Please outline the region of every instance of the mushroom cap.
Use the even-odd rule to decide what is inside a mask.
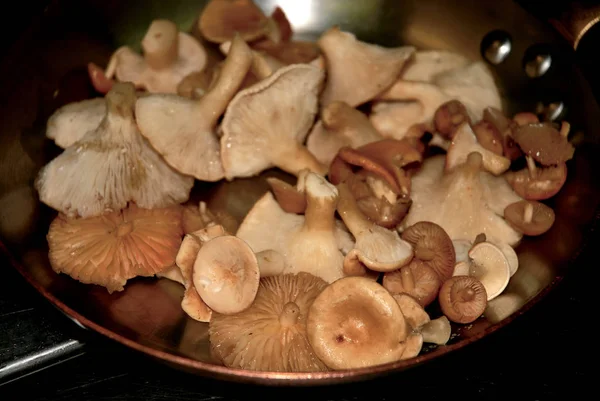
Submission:
[[[508,260],[502,251],[495,245],[489,242],[485,241],[477,244],[472,247],[469,252],[470,264],[469,276],[477,278],[483,285],[486,291],[488,301],[496,297],[501,294],[509,283],[511,270]]]
[[[547,166],[563,163],[569,160],[573,157],[575,149],[565,136],[564,136],[550,123],[531,123],[518,126],[512,134],[515,141],[526,155],[528,155],[541,164]]]
[[[269,20],[258,6],[251,0],[211,0],[203,9],[198,22],[200,32],[205,39],[211,42],[218,43],[226,42],[233,39],[235,34],[239,34],[244,41],[251,41],[265,36],[270,30]]]
[[[495,175],[499,175],[506,171],[510,166],[510,159],[501,156],[485,148],[479,144],[471,126],[467,123],[463,123],[457,129],[447,152],[446,159],[446,170],[449,171],[453,169],[457,166],[466,162],[468,155],[473,152],[477,152],[481,154],[483,161],[483,168],[491,173]]]
[[[519,259],[515,249],[511,246],[505,243],[497,243],[496,246],[500,249],[507,259],[509,264],[510,270],[510,274],[511,278],[517,271],[519,266]]]
[[[315,299],[328,284],[321,279],[308,273],[298,273],[262,278],[254,301],[249,308],[237,314],[229,315],[214,313],[209,326],[209,339],[212,351],[228,367],[264,371],[291,372],[301,372],[324,371],[329,370],[314,352],[307,338],[307,317],[309,308]]]
[[[423,342],[428,343],[433,343],[439,345],[445,345],[449,340],[451,336],[451,326],[450,322],[447,317],[443,315],[439,318],[433,319],[421,327],[420,332],[423,337]]]
[[[407,264],[413,257],[413,250],[409,243],[401,239],[397,232],[385,228],[377,225],[373,224],[370,231],[355,234],[356,241],[354,249],[351,252],[355,253],[359,260],[370,269],[379,272],[389,272]]]
[[[126,209],[96,217],[72,219],[60,214],[51,222],[47,237],[49,248],[48,257],[53,270],[58,273],[63,273],[85,284],[95,284],[106,287],[109,292],[121,291],[128,280],[137,276],[151,276],[164,271],[174,265],[183,234],[181,224],[181,209],[178,205],[166,208],[144,209],[131,204]]]
[[[321,104],[326,105],[334,101],[343,101],[353,107],[357,106],[371,100],[394,83],[400,74],[405,64],[415,52],[415,48],[411,46],[388,48],[360,41],[352,33],[341,31],[339,27],[332,27],[322,34],[317,43],[325,57],[328,75],[326,85],[321,97]]]
[[[269,77],[246,89],[239,92],[228,105],[221,127],[223,132],[221,140],[221,158],[226,179],[230,180],[236,177],[248,177],[253,176],[269,168],[276,166],[293,175],[297,175],[299,171],[307,167],[316,172],[323,173],[325,169],[303,145],[318,110],[318,94],[325,76],[323,70],[304,64],[295,64],[280,69]]]
[[[422,348],[423,343],[423,339],[422,335],[418,332],[413,332],[408,335],[406,339],[403,343],[405,349],[402,355],[401,360],[406,360],[418,356]]]
[[[436,299],[442,282],[433,268],[421,261],[413,259],[408,265],[394,271],[385,273],[382,282],[384,287],[392,294],[408,294],[414,298],[424,307],[428,306]]]
[[[456,263],[468,261],[468,252],[473,245],[471,241],[467,239],[453,239],[452,241],[455,252],[456,258]]]
[[[529,200],[543,200],[551,198],[558,193],[566,181],[567,175],[567,168],[566,163],[557,164],[559,165],[537,168],[535,174],[528,168],[524,168],[518,171],[507,171],[504,175],[507,181],[518,195]]]
[[[441,282],[448,278],[452,276],[456,259],[454,247],[451,239],[441,226],[435,223],[428,221],[422,221],[414,224],[403,231],[401,237],[412,245],[414,251],[415,257],[433,269],[438,275]]]
[[[438,297],[440,306],[444,315],[451,321],[456,323],[467,324],[473,322],[483,314],[487,304],[487,296],[485,288],[481,282],[474,277],[466,276],[456,276],[447,280],[443,283]]]
[[[132,83],[116,83],[106,97],[107,111],[100,125],[94,130],[89,132],[41,169],[37,176],[35,184],[40,196],[40,200],[56,210],[71,216],[90,217],[125,208],[130,201],[144,208],[161,208],[187,201],[194,182],[193,178],[183,175],[171,168],[140,134],[133,113],[136,96]]]
[[[56,110],[48,119],[46,130],[46,137],[53,140],[60,147],[64,149],[70,146],[81,139],[88,132],[97,129],[106,114],[106,100],[103,98],[93,98],[67,104]]]
[[[411,330],[415,331],[419,331],[421,327],[430,321],[430,317],[418,300],[406,293],[393,294],[394,299],[398,302],[403,315]]]
[[[309,341],[318,357],[330,368],[337,370],[368,367],[392,362],[400,360],[405,349],[403,342],[407,337],[407,324],[398,304],[391,294],[377,282],[363,277],[345,277],[329,285],[317,296],[309,310],[306,326]]]
[[[540,235],[548,231],[552,226],[555,220],[555,214],[552,208],[540,202],[534,201],[524,200],[510,204],[504,209],[504,216],[506,220],[518,230],[529,236],[535,236]]]
[[[400,140],[406,137],[410,128],[416,124],[424,123],[428,121],[429,115],[427,109],[420,101],[409,100],[396,102],[386,101],[374,101],[369,117],[370,121],[379,133],[383,136]]]
[[[234,236],[226,235],[216,237],[204,243],[198,252],[194,265],[193,274],[193,280],[195,288],[202,299],[212,310],[222,314],[234,314],[245,310],[252,304],[258,290],[260,276],[258,261],[254,253],[247,243]]]

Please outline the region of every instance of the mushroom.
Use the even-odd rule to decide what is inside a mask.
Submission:
[[[266,180],[270,187],[281,208],[286,212],[291,213],[302,214],[305,212],[307,204],[305,194],[290,184],[282,180],[275,177],[268,177]]]
[[[383,139],[383,138],[370,122],[368,117],[360,111],[341,101],[333,101],[322,109],[321,114],[321,119],[314,126],[307,139],[307,149],[323,164],[329,166],[340,148],[347,146],[353,148],[357,148],[363,145]]]
[[[430,321],[430,317],[421,304],[415,298],[408,294],[404,293],[392,295],[400,307],[402,313],[411,330],[414,332],[419,332],[422,327]]]
[[[86,284],[95,284],[105,287],[109,293],[123,290],[127,281],[138,276],[153,276],[173,266],[183,233],[181,226],[181,207],[177,206],[162,208],[146,209],[130,204],[127,208],[100,216],[95,217],[72,219],[60,213],[52,222],[46,237],[49,245],[48,257],[52,268],[55,272],[67,274],[74,279]]]
[[[525,154],[531,157],[536,161],[545,166],[560,164],[564,163],[572,158],[575,150],[572,144],[568,141],[567,137],[569,132],[568,125],[564,125],[566,128],[559,131],[553,127],[552,123],[529,123],[531,124],[520,125],[514,130],[512,135],[515,141]]]
[[[470,259],[466,262],[460,262],[467,264],[469,269],[468,275],[477,279],[485,288],[488,301],[493,299],[502,293],[508,284],[511,276],[511,269],[508,259],[499,247],[487,241],[475,245],[470,249],[468,255]]]
[[[57,109],[48,119],[46,129],[46,137],[53,140],[61,148],[65,149],[77,142],[90,131],[96,130],[105,117],[107,112],[107,100],[104,98],[93,98],[67,104]]]
[[[212,352],[226,367],[262,371],[291,372],[309,372],[328,371],[327,366],[321,361],[313,350],[307,337],[307,317],[310,306],[327,285],[325,281],[310,274],[301,272],[297,274],[288,274],[261,279],[255,299],[251,306],[244,311],[231,315],[214,313],[209,325],[209,341]]]
[[[122,46],[113,53],[106,69],[105,76],[108,80],[114,77],[120,82],[131,82],[138,87],[153,93],[177,93],[177,86],[183,78],[194,72],[203,70],[207,63],[207,54],[205,49],[194,37],[187,33],[178,31],[177,25],[173,22],[165,19],[154,19],[150,25],[141,43],[143,56],[136,53],[129,46]]]
[[[357,40],[354,34],[342,31],[338,26],[329,29],[321,35],[317,42],[325,58],[328,73],[326,85],[321,97],[321,103],[325,106],[334,101],[345,101],[349,106],[354,107],[369,101],[393,84],[401,72],[404,65],[415,52],[415,48],[411,46],[392,48],[387,48]]]
[[[193,178],[182,174],[172,169],[144,139],[140,134],[134,118],[135,90],[131,83],[117,83],[105,97],[106,105],[106,114],[97,128],[87,133],[41,169],[35,181],[35,186],[42,202],[55,209],[70,216],[92,217],[111,211],[117,211],[126,207],[128,202],[135,202],[140,208],[160,208],[187,201],[194,182]]]
[[[226,231],[232,233],[236,232],[239,225],[238,221],[230,214],[223,210],[218,210],[214,212],[208,209],[206,202],[200,201],[198,205],[194,203],[184,205],[183,216],[183,223],[184,233],[186,234],[194,232],[215,224],[223,226]]]
[[[433,268],[418,259],[414,259],[408,265],[394,271],[385,273],[383,277],[382,285],[392,294],[408,294],[417,300],[422,307],[426,307],[436,299],[442,282]]]
[[[514,140],[512,135],[517,123],[507,118],[498,108],[492,107],[485,107],[483,114],[483,121],[490,123],[500,135],[502,141],[503,151],[502,155],[513,161],[522,156],[522,152]]]
[[[458,100],[450,100],[439,106],[435,112],[433,119],[436,133],[440,134],[445,138],[452,139],[454,136],[458,128],[464,123],[471,124],[471,120],[468,114],[466,107]]]
[[[108,78],[105,74],[104,70],[99,66],[94,63],[89,62],[88,65],[88,74],[93,87],[98,92],[102,94],[108,93],[114,84],[114,80]]]
[[[442,286],[438,297],[440,306],[443,313],[449,320],[456,323],[467,324],[473,322],[482,315],[485,310],[487,303],[487,297],[486,290],[482,283],[474,277],[466,276],[455,276],[444,282]]]
[[[456,256],[453,243],[451,239],[441,226],[435,223],[428,221],[420,221],[406,228],[401,235],[402,239],[410,243],[413,248],[414,253],[414,257],[433,269],[438,276],[441,282],[451,277],[453,272]]]
[[[524,234],[530,236],[535,236],[540,235],[548,231],[552,226],[555,220],[555,213],[551,208],[540,202],[523,200],[511,204],[506,207],[504,213],[505,219],[518,230]]]
[[[519,196],[529,200],[542,200],[550,198],[557,194],[563,186],[566,181],[567,175],[567,167],[565,162],[554,166],[542,167],[538,167],[531,156],[526,156],[527,167],[517,171],[507,171],[504,175],[505,179]]]
[[[337,370],[369,367],[401,360],[406,347],[405,341],[408,336],[407,324],[398,304],[389,292],[378,283],[363,277],[347,277],[336,281],[325,288],[315,299],[309,309],[306,327],[309,341],[315,353],[329,368]]]
[[[477,152],[481,155],[484,169],[495,175],[499,175],[505,172],[510,166],[510,160],[491,151],[485,148],[478,142],[473,130],[469,124],[463,123],[457,128],[446,156],[446,170],[449,171],[461,164],[465,163],[469,154],[473,152]]]
[[[413,202],[407,215],[400,225],[398,230],[402,230],[420,221],[430,221],[442,227],[452,240],[475,238],[479,233],[484,233],[490,242],[515,245],[522,239],[522,234],[511,227],[502,217],[506,206],[521,199],[506,182],[503,177],[497,177],[481,169],[483,161],[481,155],[475,152],[468,156],[466,163],[461,164],[449,172],[444,172],[445,156],[441,155],[430,157],[424,160],[419,171],[412,178],[411,198]]]
[[[452,240],[456,258],[455,262],[457,263],[465,261],[468,261],[468,252],[472,246],[471,240],[463,239],[454,239]]]
[[[205,68],[201,71],[191,73],[182,79],[177,86],[177,94],[183,97],[194,99],[199,99],[212,89],[217,81],[219,75],[222,68],[222,62],[210,68]]]
[[[259,264],[255,254],[247,243],[231,234],[212,238],[201,246],[196,257],[193,269],[193,280],[196,290],[202,299],[213,311],[223,314],[234,314],[242,311],[250,307],[257,293],[260,279]]]
[[[520,113],[516,113],[513,117],[513,121],[519,126],[521,126],[529,124],[536,124],[540,122],[538,117],[534,114],[530,112],[518,112]]]
[[[280,253],[276,251],[271,249],[267,249],[257,253],[255,255],[257,259],[259,268],[260,278],[274,276],[283,274],[286,267],[285,257]]]
[[[198,20],[198,27],[201,34],[206,40],[216,43],[222,43],[232,40],[236,34],[240,36],[242,40],[248,42],[262,37],[268,34],[271,28],[269,20],[258,6],[251,0],[211,0],[203,9]]]
[[[485,120],[480,121],[471,127],[475,135],[477,141],[483,148],[492,152],[500,156],[504,156],[504,149],[502,135],[495,126],[491,123]]]
[[[268,78],[238,93],[228,106],[221,126],[223,133],[221,140],[221,157],[226,179],[231,180],[237,177],[250,177],[274,166],[294,175],[307,168],[317,173],[324,175],[327,169],[302,145],[313,123],[318,107],[318,91],[324,79],[324,72],[315,67],[304,64],[295,64],[280,69]]]
[[[447,317],[443,315],[440,318],[432,319],[420,328],[420,332],[423,337],[423,342],[427,343],[431,343],[439,345],[445,345],[449,340],[451,336],[451,326],[450,322]]]
[[[256,79],[253,83],[259,80],[265,79],[279,69],[285,66],[285,64],[267,54],[263,54],[255,50],[251,50],[253,59],[250,70]],[[228,55],[231,47],[231,41],[220,44],[219,48],[223,54]]]
[[[392,102],[384,101],[374,101],[372,105],[369,120],[376,130],[383,136],[400,140],[409,136],[410,130],[413,126],[422,124],[425,125],[430,125],[428,120],[433,112],[427,109],[425,105],[418,101],[396,101]]]
[[[275,250],[284,256],[287,266],[283,273],[307,272],[322,278],[328,282],[332,282],[344,276],[343,270],[344,254],[354,246],[351,237],[335,217],[335,210],[338,199],[338,190],[318,174],[308,173],[304,190],[307,198],[307,206],[304,216],[283,211],[270,192],[265,193],[248,213],[241,224],[236,236],[248,243],[255,253],[268,249]]]
[[[345,224],[356,240],[354,248],[346,254],[346,260],[356,259],[372,270],[382,272],[387,272],[395,270],[409,263],[413,256],[413,250],[410,244],[399,236],[397,232],[382,227],[368,220],[359,208],[346,183],[342,181],[337,187],[339,194],[339,201],[337,205],[337,210]]]
[[[219,140],[214,132],[219,118],[238,89],[250,67],[252,61],[251,50],[240,37],[236,36],[233,41],[232,48],[212,89],[198,100],[187,99],[176,95],[155,94],[139,99],[136,105],[136,113],[140,131],[171,166],[184,174],[190,175],[201,181],[217,181],[223,178],[224,174],[220,156]]]

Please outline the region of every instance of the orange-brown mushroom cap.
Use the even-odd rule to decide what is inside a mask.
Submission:
[[[485,288],[481,282],[474,277],[466,276],[454,276],[443,283],[438,297],[440,306],[443,313],[449,320],[458,323],[466,324],[474,321],[482,315],[487,305],[487,294]]]
[[[250,41],[262,37],[268,33],[270,28],[269,20],[258,6],[251,0],[211,0],[203,9],[198,22],[199,29],[203,37],[209,41],[217,43],[222,43],[232,40],[237,32],[245,41]]]
[[[398,270],[384,274],[382,284],[391,294],[399,294],[403,293],[413,296],[424,308],[432,303],[437,297],[442,282],[433,268],[418,259],[413,259],[410,264]]]
[[[415,257],[431,267],[438,275],[441,281],[444,281],[452,276],[456,259],[455,249],[452,240],[443,228],[435,223],[427,221],[420,221],[405,229],[401,235],[403,239],[411,244],[414,249]]]
[[[555,214],[552,208],[540,202],[523,200],[518,202],[513,203],[507,206],[504,211],[504,218],[518,230],[522,232],[526,235],[533,236],[541,235],[549,230],[555,221]]]
[[[529,167],[516,171],[509,171],[505,173],[505,178],[517,194],[522,197],[529,200],[542,200],[547,199],[557,194],[563,186],[566,181],[567,175],[567,167],[565,162],[554,166],[542,167],[536,167],[531,158],[528,163]]]
[[[573,146],[561,132],[556,129],[549,123],[531,123],[519,126],[513,131],[513,138],[526,155],[528,155],[541,164],[545,166],[553,165],[566,162],[572,158],[575,150]]]
[[[121,291],[128,280],[137,276],[152,276],[173,266],[183,235],[181,220],[182,212],[180,206],[152,209],[142,209],[131,203],[129,207],[120,211],[89,218],[68,218],[62,214],[58,215],[51,224],[47,236],[50,263],[54,271],[67,274],[74,279],[87,284],[95,284],[106,287],[109,292]]]

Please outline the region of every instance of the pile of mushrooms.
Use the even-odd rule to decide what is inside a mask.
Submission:
[[[418,356],[426,343],[442,346],[449,342],[453,328],[481,319],[489,302],[501,296],[520,265],[515,249],[525,236],[542,236],[553,227],[555,212],[544,202],[558,193],[566,180],[568,163],[575,151],[568,139],[570,125],[542,122],[532,113],[505,116],[495,80],[485,64],[448,51],[418,50],[410,46],[390,48],[363,41],[338,27],[330,27],[314,43],[294,40],[294,32],[281,7],[267,13],[249,0],[211,0],[198,17],[199,38],[182,31],[171,20],[152,20],[141,44],[142,55],[125,46],[116,50],[105,68],[89,64],[90,78],[98,97],[61,106],[48,120],[46,135],[64,151],[40,170],[35,185],[41,201],[58,212],[47,233],[51,268],[83,283],[103,286],[110,292],[125,290],[128,281],[145,275],[177,281],[182,289],[181,309],[192,319],[208,324],[211,353],[216,362],[232,368],[286,372],[309,372],[350,369],[392,363]],[[266,178],[269,188],[240,221],[190,200],[194,183],[228,181],[255,176],[277,167],[291,179]]]

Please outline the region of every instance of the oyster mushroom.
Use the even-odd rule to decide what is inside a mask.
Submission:
[[[307,149],[322,163],[329,166],[340,148],[347,146],[353,148],[357,148],[363,145],[383,139],[383,138],[370,122],[368,117],[360,111],[341,101],[334,101],[322,109],[321,114],[321,119],[314,126],[307,139]]]
[[[469,261],[461,263],[467,264],[469,269],[468,275],[477,279],[485,288],[488,301],[493,299],[502,293],[508,284],[510,279],[511,273],[510,263],[505,255],[499,247],[487,241],[475,245],[468,251]]]
[[[259,7],[255,4],[253,0],[211,0],[203,9],[198,20],[198,27],[201,34],[206,40],[215,43],[221,43],[229,41],[237,34],[246,42],[263,37],[269,33],[271,26],[268,19]]]
[[[55,272],[67,274],[74,279],[86,284],[95,284],[105,287],[109,293],[123,290],[127,281],[138,276],[152,276],[166,270],[174,264],[183,234],[181,224],[181,209],[178,205],[166,208],[143,209],[131,203],[127,208],[97,217],[71,219],[60,213],[51,223],[47,236],[49,250],[48,255],[51,267]]]
[[[187,33],[178,31],[177,25],[171,21],[163,19],[157,19],[152,21],[141,43],[143,56],[136,53],[130,47],[122,46],[113,53],[106,69],[105,75],[107,79],[115,78],[121,82],[132,82],[138,87],[153,93],[177,93],[177,87],[183,78],[194,72],[203,70],[207,63],[207,54],[205,49],[194,37]]]
[[[423,337],[423,342],[427,343],[431,343],[439,345],[445,345],[449,340],[451,336],[451,326],[450,322],[446,316],[442,316],[431,320],[420,328],[420,332]]]
[[[285,66],[285,64],[272,57],[267,54],[262,54],[252,49],[252,62],[250,70],[256,79],[253,83],[259,80],[265,79],[281,68]],[[228,41],[221,44],[219,47],[222,53],[228,56],[231,46],[232,41]]]
[[[430,114],[425,105],[418,101],[397,101],[393,102],[383,101],[374,101],[372,105],[369,120],[376,130],[383,136],[400,140],[409,136],[411,128],[417,125],[427,125],[430,131],[429,124],[429,118]]]
[[[237,91],[250,67],[252,58],[250,49],[238,35],[233,41],[232,48],[212,89],[198,100],[187,99],[176,95],[156,94],[139,99],[136,105],[136,113],[140,131],[171,166],[184,174],[190,175],[201,181],[217,181],[223,178],[224,174],[220,158],[219,140],[215,133],[218,120]]]
[[[268,249],[275,250],[284,256],[287,267],[283,273],[307,272],[319,277],[328,282],[332,282],[344,276],[343,267],[344,255],[353,245],[352,238],[335,217],[335,208],[338,201],[338,191],[322,177],[314,173],[310,173],[306,180],[305,192],[307,197],[307,206],[304,216],[283,211],[271,193],[267,192],[251,209],[240,226],[236,236],[248,243],[255,253]]]
[[[306,323],[309,309],[315,299],[327,285],[325,281],[310,274],[301,272],[297,274],[288,274],[261,279],[255,299],[251,306],[244,311],[231,315],[214,313],[209,325],[209,339],[212,352],[226,367],[259,371],[302,372],[328,371],[327,367],[314,352],[308,340]]]
[[[401,359],[406,347],[405,341],[408,336],[407,324],[398,304],[389,292],[378,283],[363,277],[346,277],[327,286],[315,299],[309,309],[306,327],[309,341],[316,354],[329,368],[337,370],[368,367],[397,361]]]
[[[535,236],[540,235],[548,231],[552,226],[555,220],[555,213],[551,208],[540,202],[523,200],[509,205],[505,208],[504,215],[505,219],[518,230],[529,236]]]
[[[451,239],[441,226],[435,223],[428,221],[422,221],[414,224],[402,231],[401,238],[412,245],[414,253],[414,257],[430,267],[436,272],[441,282],[451,277],[452,275],[456,258],[454,247]]]
[[[196,257],[193,270],[193,280],[196,290],[202,299],[213,311],[223,314],[235,314],[248,308],[254,300],[258,290],[260,274],[258,259],[248,244],[233,235],[226,235],[212,238],[201,246]]]
[[[105,97],[106,105],[106,114],[97,128],[89,132],[41,169],[36,179],[35,186],[42,202],[57,210],[70,216],[93,217],[108,211],[117,211],[126,207],[128,202],[134,202],[141,208],[159,208],[187,201],[194,182],[193,178],[173,170],[145,140],[140,134],[134,118],[135,90],[131,83],[117,83]]]
[[[321,103],[325,106],[334,101],[342,101],[353,107],[357,106],[371,100],[394,83],[400,74],[404,65],[415,52],[415,48],[410,46],[387,48],[357,40],[354,34],[342,31],[339,27],[332,27],[321,35],[317,42],[325,58],[328,73],[326,85],[321,96]]]
[[[473,322],[482,315],[485,310],[487,303],[487,296],[485,286],[475,278],[467,276],[455,276],[444,282],[442,286],[438,297],[440,306],[443,313],[449,320],[456,323],[467,324]]]
[[[337,205],[337,210],[345,224],[356,240],[354,248],[346,254],[346,259],[356,259],[372,270],[382,272],[387,272],[395,270],[409,263],[413,256],[413,250],[410,244],[399,236],[397,232],[382,227],[368,220],[359,208],[346,183],[342,182],[337,187],[339,194],[339,201]]]
[[[526,156],[527,167],[517,171],[507,171],[504,175],[505,179],[519,196],[529,200],[542,200],[550,198],[557,194],[563,186],[566,181],[567,175],[567,167],[565,162],[554,166],[542,167],[538,167],[531,156]]]
[[[572,158],[575,150],[573,146],[567,139],[568,131],[568,124],[566,129],[559,131],[553,127],[551,123],[531,123],[518,126],[513,132],[512,136],[517,144],[526,155],[531,157],[542,165],[547,166],[564,163]]]
[[[506,182],[503,177],[497,177],[482,170],[482,156],[477,153],[471,153],[464,164],[459,165],[448,173],[444,173],[445,156],[441,155],[430,157],[424,160],[420,169],[412,178],[411,198],[413,202],[408,214],[398,228],[402,230],[420,221],[430,221],[442,227],[452,240],[474,238],[483,232],[491,243],[506,243],[514,247],[521,239],[523,235],[511,227],[502,217],[506,206],[521,199]]]
[[[421,261],[413,259],[408,265],[394,271],[385,273],[383,277],[382,285],[392,294],[408,294],[417,300],[422,307],[426,307],[434,301],[438,295],[439,289],[442,283],[439,276],[433,268]]]
[[[302,145],[313,123],[318,107],[318,92],[324,78],[324,72],[314,67],[304,64],[295,64],[280,69],[268,78],[238,93],[228,106],[222,124],[221,157],[226,179],[231,180],[237,177],[250,177],[274,166],[294,175],[307,168],[317,173],[324,175],[327,169]]]
[[[54,140],[55,144],[64,149],[69,147],[79,140],[90,131],[96,130],[106,115],[107,109],[107,100],[104,98],[94,98],[77,102],[69,103],[56,110],[48,119],[46,129],[46,136],[50,139]]]
[[[478,152],[481,156],[484,169],[495,175],[499,175],[505,172],[510,166],[510,160],[487,149],[477,142],[477,138],[470,125],[464,122],[457,128],[446,156],[446,170],[449,171],[461,164],[465,163],[469,154],[473,152]]]

